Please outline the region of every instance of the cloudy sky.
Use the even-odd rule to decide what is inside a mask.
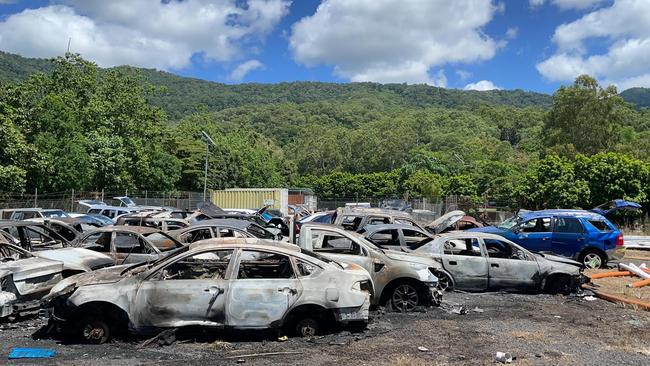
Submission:
[[[340,82],[359,81],[422,83],[460,89],[521,89],[552,93],[559,85],[569,83],[579,74],[589,73],[605,84],[615,84],[622,90],[634,86],[650,86],[650,0],[292,0],[50,0],[0,0],[0,50],[30,57],[50,57],[63,54],[67,47],[104,67],[126,64],[169,71],[181,75],[227,83],[307,80]]]

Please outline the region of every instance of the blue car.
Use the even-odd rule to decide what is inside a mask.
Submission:
[[[522,210],[515,216],[498,225],[472,229],[468,231],[492,233],[500,235],[534,252],[550,253],[577,260],[588,268],[599,268],[604,266],[609,262],[616,262],[624,257],[624,244],[622,232],[604,216],[595,212],[583,210],[556,210],[528,211]]]

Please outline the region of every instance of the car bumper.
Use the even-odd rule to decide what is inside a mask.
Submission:
[[[610,249],[606,250],[607,258],[608,262],[614,262],[614,263],[618,262],[624,258],[625,252],[625,247],[623,246],[621,247],[617,247],[613,249]]]
[[[368,293],[364,302],[360,307],[356,307],[342,308],[336,309],[334,313],[337,322],[345,324],[350,323],[365,322],[367,323],[369,318],[370,298],[370,294]]]

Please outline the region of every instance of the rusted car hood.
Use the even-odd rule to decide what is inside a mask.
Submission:
[[[47,276],[58,273],[61,273],[63,269],[63,263],[58,261],[35,257],[23,259],[12,261],[0,264],[0,277],[3,277],[8,274],[12,274],[13,276],[14,282],[21,281],[32,278],[37,278],[43,276]]]
[[[110,256],[90,250],[82,248],[73,248],[69,247],[67,248],[55,249],[35,252],[33,254],[39,257],[63,262],[66,269],[70,269],[86,271],[100,269],[114,264],[114,260]]]

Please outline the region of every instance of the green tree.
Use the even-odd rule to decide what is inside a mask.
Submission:
[[[586,75],[580,75],[571,87],[562,86],[553,96],[553,104],[545,119],[546,145],[553,150],[569,155],[575,152],[590,155],[598,152],[610,150],[619,140],[620,128],[628,111],[629,107],[618,94],[615,85],[604,88],[600,87],[595,79]]]
[[[573,166],[567,159],[554,155],[550,155],[540,161],[531,167],[521,180],[519,185],[516,189],[515,193],[520,203],[522,208],[534,209],[555,208],[570,208],[583,207],[589,200],[590,191],[588,183],[584,180],[578,179]]]

